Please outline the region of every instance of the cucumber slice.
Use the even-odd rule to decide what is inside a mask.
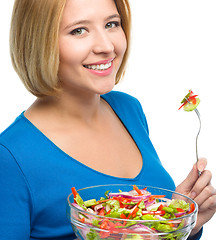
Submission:
[[[93,205],[96,205],[97,202],[96,199],[91,199],[86,201],[85,200],[84,205],[87,207],[89,207]]]
[[[186,111],[194,111],[192,110],[196,109],[200,102],[200,99],[198,98],[196,98],[196,104],[191,103],[193,102],[187,103],[185,104],[183,108],[185,112]]]

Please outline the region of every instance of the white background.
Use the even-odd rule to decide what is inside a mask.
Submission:
[[[124,91],[138,98],[142,105],[148,121],[151,139],[165,167],[178,185],[186,177],[196,159],[195,150],[195,139],[199,126],[199,122],[195,112],[177,111],[182,99],[190,89],[200,96],[201,102],[198,108],[202,121],[202,127],[199,139],[199,156],[205,156],[208,160],[208,167],[214,175],[212,182],[216,188],[216,115],[215,110],[216,102],[215,98],[216,62],[216,0],[183,0],[179,1],[173,0],[131,0],[131,5],[133,18],[132,49],[127,73],[124,80],[117,86],[116,90]],[[4,130],[14,119],[34,101],[35,97],[28,93],[12,68],[10,60],[8,39],[11,13],[14,0],[8,0],[1,3],[0,14],[0,26],[1,30],[0,47],[0,70],[1,74],[0,83],[0,132]],[[213,238],[216,216],[206,225],[202,239],[207,240]]]

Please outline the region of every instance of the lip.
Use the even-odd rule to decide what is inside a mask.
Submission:
[[[93,63],[87,64],[83,64],[86,65],[95,65],[106,64],[111,62],[115,59],[114,58],[110,58],[110,59],[98,61]]]
[[[111,66],[108,69],[104,70],[96,70],[96,69],[94,70],[89,68],[85,68],[87,71],[96,76],[103,77],[107,76],[111,74],[112,74],[114,66],[113,65],[113,57],[112,59],[106,60],[101,61],[90,64],[87,65],[95,65],[106,64],[111,62]]]

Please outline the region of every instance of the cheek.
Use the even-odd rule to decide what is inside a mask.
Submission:
[[[86,45],[79,44],[78,45],[76,41],[72,41],[68,39],[69,40],[65,39],[59,42],[59,53],[60,65],[65,66],[70,65],[71,67],[78,64],[81,65],[86,56],[88,51],[87,47],[85,47]]]
[[[119,36],[115,38],[115,43],[116,41],[115,46],[116,52],[122,59],[127,49],[127,42],[126,37],[123,31],[121,32],[123,33],[119,34]]]

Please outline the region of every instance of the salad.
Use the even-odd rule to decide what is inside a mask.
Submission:
[[[192,213],[195,209],[194,203],[190,204],[181,199],[169,199],[164,195],[152,195],[146,188],[140,189],[135,185],[133,185],[133,189],[127,192],[122,192],[120,189],[119,192],[111,192],[108,190],[99,200],[91,199],[84,201],[74,187],[72,189],[74,200],[73,206],[76,208],[81,210],[75,218],[82,224],[84,224],[90,228],[83,237],[83,239],[91,240],[106,239],[112,240],[143,239],[167,239],[174,240],[181,239],[183,233],[180,232],[176,235],[171,232],[184,228],[186,224],[184,218],[178,218]],[[156,233],[168,233],[159,237],[148,238]],[[142,234],[148,234],[147,238],[143,238]],[[124,234],[119,238],[120,233]],[[91,213],[86,215],[85,212]],[[94,230],[99,228],[99,231]]]
[[[200,98],[199,100],[198,95],[195,95],[192,90],[189,90],[189,92],[184,98],[181,102],[182,105],[180,106],[179,110],[183,107],[184,110],[187,111],[192,111],[196,109],[200,102]]]

